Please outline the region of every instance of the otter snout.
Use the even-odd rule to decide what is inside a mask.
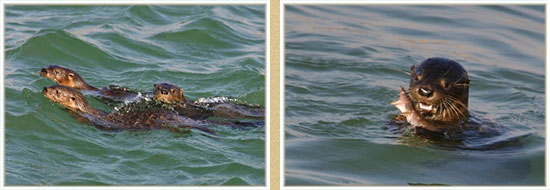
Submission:
[[[169,94],[168,93],[168,91],[164,89],[160,90],[161,93],[165,95]]]
[[[47,69],[46,68],[42,68],[40,74],[42,76],[46,76],[47,74]]]
[[[418,89],[418,94],[427,98],[429,98],[433,96],[433,90],[430,88],[425,87],[421,87],[419,88]]]

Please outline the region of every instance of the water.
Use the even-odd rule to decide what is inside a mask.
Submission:
[[[456,185],[545,185],[545,178],[545,11],[544,6],[393,6],[370,5],[334,6],[290,5],[285,7],[285,180],[285,185],[420,185],[433,184]],[[399,86],[409,87],[409,67],[429,57],[446,57],[457,61],[465,67],[471,80],[469,109],[474,121],[499,133],[495,135],[475,135],[466,137],[460,143],[426,139],[388,125],[394,115],[399,114],[399,110],[388,104],[398,98]]]
[[[238,6],[6,6],[5,29],[5,169],[6,185],[247,185],[265,185],[265,128],[261,125],[245,131],[224,126],[211,126],[218,136],[213,137],[194,130],[190,135],[181,135],[162,130],[148,131],[125,131],[116,133],[101,131],[87,124],[80,123],[60,106],[46,99],[41,93],[41,88],[55,84],[48,79],[39,76],[40,69],[51,64],[61,65],[75,70],[90,84],[99,87],[115,84],[144,92],[152,91],[154,83],[167,82],[180,86],[184,91],[185,96],[192,100],[214,96],[232,96],[243,102],[265,106],[265,6]],[[108,106],[96,99],[86,96],[93,106],[106,111],[112,111],[115,106]]]

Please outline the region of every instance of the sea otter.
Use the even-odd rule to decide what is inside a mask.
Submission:
[[[74,112],[80,116],[84,117],[98,128],[105,130],[142,130],[165,129],[175,132],[187,132],[191,129],[196,129],[213,134],[215,133],[207,128],[208,123],[205,122],[184,117],[172,111],[161,109],[140,110],[132,112],[117,112],[107,113],[92,107],[81,93],[69,87],[58,85],[48,87],[44,87],[42,91],[45,97],[53,101],[62,105],[66,108]]]
[[[416,65],[411,66],[411,75],[409,89],[409,96],[402,90],[399,100],[391,103],[403,112],[402,114],[413,127],[423,130],[439,133],[443,133],[456,130],[468,118],[468,97],[469,79],[466,70],[458,63],[452,60],[441,58],[430,58]]]
[[[84,81],[82,77],[79,74],[72,70],[61,66],[53,65],[41,69],[40,75],[50,79],[60,85],[70,87],[74,89],[81,90],[85,90],[91,92],[95,95],[99,96],[107,100],[121,102],[135,98],[138,94],[137,92],[131,91],[126,88],[123,88],[115,85],[111,85],[100,89],[90,85]]]
[[[208,107],[199,106],[193,103],[187,101],[183,94],[183,90],[177,86],[167,83],[161,83],[159,84],[154,84],[154,92],[153,90],[154,99],[172,105],[175,110],[179,113],[186,116],[189,115],[188,117],[193,117],[192,115],[197,113],[210,116],[214,116],[224,118],[242,118],[264,120],[264,110],[262,107],[256,106],[241,105],[229,103],[217,103],[212,105]]]

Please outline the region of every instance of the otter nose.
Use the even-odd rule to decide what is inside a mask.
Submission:
[[[431,89],[423,87],[420,87],[418,91],[421,96],[430,97],[433,95],[433,91]]]
[[[47,87],[44,87],[42,91],[44,93],[48,92],[47,91]]]
[[[47,70],[44,68],[42,68],[41,71],[43,73],[47,73]]]
[[[161,93],[167,95],[168,93],[168,91],[163,89],[162,88]]]

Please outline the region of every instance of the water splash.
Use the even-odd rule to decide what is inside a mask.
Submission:
[[[207,98],[202,97],[194,101],[193,104],[199,105],[201,106],[210,107],[221,104],[232,104],[248,106],[256,107],[260,107],[260,105],[258,104],[251,104],[247,102],[234,97],[228,96],[214,96],[210,97],[205,97]]]

